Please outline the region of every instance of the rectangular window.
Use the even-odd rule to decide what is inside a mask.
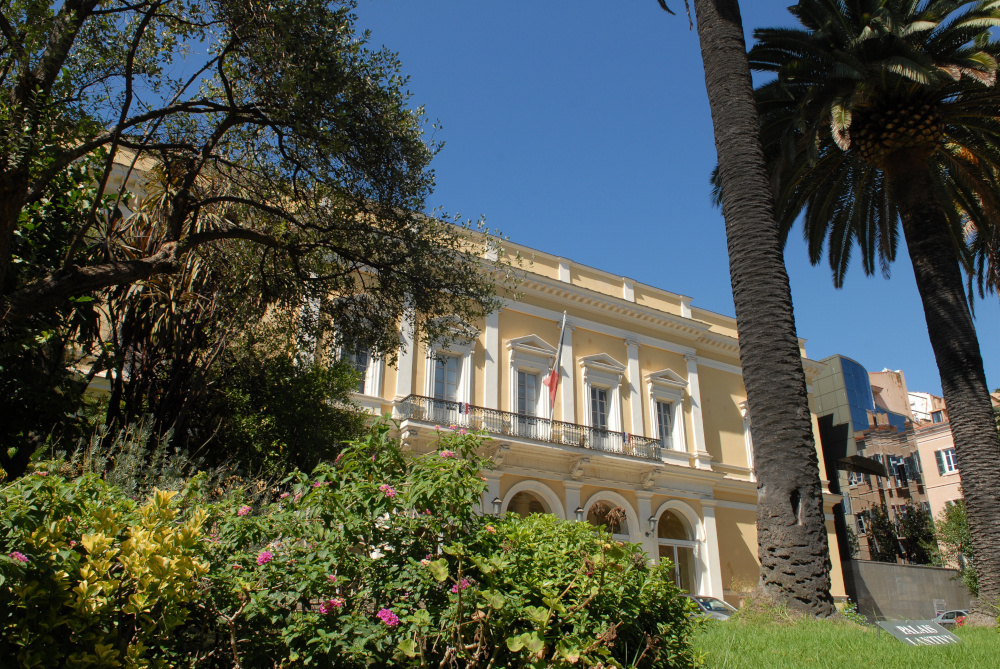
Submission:
[[[943,422],[943,411],[936,411],[932,413],[932,423],[939,423]]]
[[[656,417],[659,437],[663,448],[671,448],[672,423],[671,422],[673,407],[671,403],[660,401],[656,401]]]
[[[517,413],[524,416],[533,416],[537,415],[538,383],[538,375],[524,372],[518,371],[517,376],[518,389],[517,402]]]
[[[362,347],[358,347],[349,353],[347,357],[354,370],[359,374],[360,378],[354,391],[363,395],[365,391],[366,377],[370,357],[367,349]]]
[[[957,470],[957,466],[955,458],[954,449],[950,448],[951,449],[946,449],[935,451],[935,455],[940,476],[956,472]]]
[[[591,423],[592,427],[603,430],[606,430],[608,426],[608,393],[607,389],[591,387]]]
[[[455,356],[443,356],[436,359],[434,394],[434,398],[449,401],[457,401],[458,393],[459,359]]]
[[[866,525],[865,518],[860,515],[856,517],[857,530],[859,535],[866,535]]]

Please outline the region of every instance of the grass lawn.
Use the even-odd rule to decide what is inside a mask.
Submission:
[[[962,640],[961,644],[933,647],[914,647],[905,645],[887,633],[846,622],[803,620],[794,623],[746,622],[732,620],[723,622],[708,621],[695,636],[694,645],[705,655],[705,666],[712,668],[764,669],[792,667],[809,667],[837,669],[865,667],[876,667],[880,669],[992,669],[1000,667],[1000,630],[959,628],[956,633]]]

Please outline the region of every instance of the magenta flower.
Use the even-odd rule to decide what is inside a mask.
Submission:
[[[496,533],[496,529],[491,525],[487,525],[485,528],[488,533],[494,534]]]
[[[261,566],[268,563],[273,560],[273,554],[265,550],[258,555],[257,562],[258,565]]]
[[[396,627],[399,623],[399,619],[391,610],[383,608],[376,615],[387,627]]]
[[[460,581],[452,586],[451,591],[453,594],[457,594],[462,590],[466,589],[472,585],[467,579],[463,578]]]
[[[237,516],[244,516],[250,513],[251,509],[251,507],[246,505],[242,505],[237,512]]]
[[[315,482],[312,487],[316,488],[321,487],[322,483],[320,482]]]
[[[449,450],[444,450],[440,452],[440,457],[445,458],[453,458],[455,457],[455,453],[453,451]]]
[[[460,430],[459,428],[458,434],[463,435],[467,434],[467,430],[465,428],[461,428]]]
[[[27,563],[30,559],[22,553],[16,551],[12,551],[14,552],[9,553],[9,557],[14,560],[23,563]]]
[[[341,460],[343,456],[343,453],[339,453],[335,459],[334,463],[335,465],[339,463]]]
[[[283,492],[279,497],[280,499],[284,499],[290,496],[290,493],[286,492]]]
[[[322,614],[326,615],[337,609],[339,609],[343,606],[344,602],[343,598],[337,597],[321,603],[319,609]]]
[[[387,484],[382,484],[377,488],[388,497],[392,498],[397,495],[397,491],[391,486]]]
[[[337,576],[333,575],[328,575],[328,580],[332,583],[333,583],[337,581]]]

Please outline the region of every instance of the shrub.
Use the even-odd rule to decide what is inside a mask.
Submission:
[[[529,666],[681,667],[696,664],[689,638],[692,628],[667,566],[651,566],[639,547],[616,542],[603,530],[546,516],[496,518],[475,513],[485,486],[480,473],[487,463],[474,454],[482,439],[463,430],[441,430],[438,450],[416,458],[402,453],[386,422],[380,422],[332,463],[288,478],[277,502],[264,504],[237,491],[216,502],[199,476],[173,497],[159,491],[141,508],[98,478],[27,477],[2,492],[8,503],[0,543],[5,554],[0,573],[8,585],[0,595],[0,649],[24,665],[176,666],[208,667]],[[65,540],[85,532],[89,539],[69,548]],[[105,616],[116,605],[125,607],[117,620]],[[26,546],[27,564],[11,554]],[[162,550],[148,550],[155,537]]]

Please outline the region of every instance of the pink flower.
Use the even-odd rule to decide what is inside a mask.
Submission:
[[[273,554],[265,550],[260,553],[257,558],[257,565],[261,566],[268,563],[273,560]]]
[[[69,545],[71,548],[76,546],[77,544],[78,543],[74,540],[70,540]]]
[[[242,505],[237,512],[237,516],[244,516],[250,513],[251,509],[251,507],[246,505]]]
[[[421,566],[427,566],[431,564],[431,560],[429,558],[425,558],[420,561]]]
[[[330,582],[333,583],[337,581],[337,576],[333,575],[328,575],[328,577],[327,577]]]
[[[453,425],[455,424],[449,426],[449,429],[453,430],[457,429],[457,425]]]
[[[290,496],[290,493],[286,492],[283,492],[279,497],[280,499],[284,499]]]
[[[382,484],[377,488],[388,497],[393,498],[397,495],[397,491],[391,486],[387,484]]]
[[[343,456],[343,453],[339,453],[335,459],[334,463],[335,465],[339,463],[341,460]]]
[[[9,557],[14,560],[23,563],[27,563],[30,559],[22,553],[16,551],[12,551],[14,552],[9,553]]]
[[[343,606],[344,602],[343,598],[337,597],[321,603],[319,609],[321,613],[325,615],[337,609],[339,609]]]
[[[242,566],[238,564],[233,564],[231,569],[238,570],[242,569]]]
[[[434,428],[436,430],[440,430],[441,428],[441,426],[439,425],[435,425]]]
[[[465,428],[461,428],[460,430],[459,428],[458,434],[463,435],[467,434],[467,430]]]
[[[294,501],[297,502],[301,499],[302,495],[300,493],[296,493],[294,497]]]
[[[373,454],[371,458],[371,460],[374,464],[376,458],[377,457]]]
[[[41,477],[44,477],[48,475],[50,473],[47,471],[39,471],[35,472],[35,474]]]
[[[317,488],[322,486],[322,483],[320,482],[315,482],[312,487]]]
[[[449,450],[445,450],[440,452],[440,457],[445,458],[453,458],[455,457],[455,453],[453,451]]]
[[[383,608],[376,615],[387,627],[396,627],[399,623],[399,619],[391,610]]]
[[[496,529],[491,525],[487,525],[485,528],[488,533],[494,534],[496,533]]]
[[[462,578],[460,581],[452,586],[451,591],[454,595],[465,589],[471,586],[471,584],[468,579]]]

